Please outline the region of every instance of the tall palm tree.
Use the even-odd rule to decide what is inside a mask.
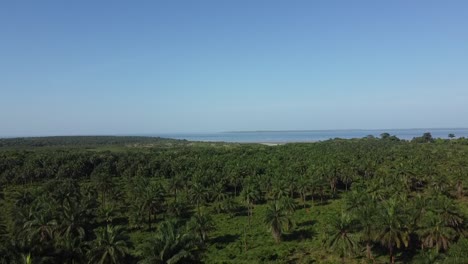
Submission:
[[[284,180],[276,178],[275,177],[272,181],[271,191],[270,191],[269,195],[272,199],[276,201],[279,200],[284,197],[288,197],[289,193],[288,184]]]
[[[255,181],[250,180],[249,182],[244,185],[241,195],[247,206],[248,215],[249,227],[251,223],[251,218],[253,214],[253,209],[255,202],[259,200],[260,198],[260,192],[259,188],[255,182]]]
[[[308,191],[310,190],[309,181],[305,176],[301,176],[301,178],[299,178],[297,186],[297,191],[299,192],[301,201],[304,209],[306,206],[306,199]]]
[[[284,197],[277,201],[279,203],[280,207],[284,209],[288,214],[292,215],[294,212],[297,206],[297,204],[295,200],[293,198],[289,197]]]
[[[234,196],[237,196],[238,192],[238,188],[242,183],[242,177],[240,172],[238,172],[238,169],[231,169],[233,170],[229,171],[228,179],[230,186],[234,187]]]
[[[31,253],[27,253],[29,254],[24,255],[26,254],[22,254],[21,257],[23,263],[26,264],[31,264],[33,263],[33,259],[31,255]]]
[[[377,219],[377,210],[376,206],[374,202],[369,200],[361,206],[355,210],[356,212],[355,214],[358,220],[358,227],[360,230],[360,237],[361,241],[365,244],[366,257],[369,259],[373,259],[372,252],[372,242],[376,239]]]
[[[267,226],[269,230],[270,230],[275,241],[278,243],[280,242],[283,231],[288,230],[292,227],[292,222],[286,210],[277,202],[272,202],[268,207],[264,218],[264,222]]]
[[[63,235],[70,235],[73,237],[78,236],[81,240],[85,235],[85,230],[82,225],[86,224],[82,221],[86,220],[86,212],[82,209],[80,204],[73,200],[66,200],[62,205],[60,217],[60,230]]]
[[[88,248],[88,244],[82,241],[81,237],[74,237],[69,233],[59,237],[56,241],[56,245],[55,246],[57,250],[56,254],[59,259],[61,263],[72,264],[84,263],[85,258]]]
[[[189,223],[189,229],[193,231],[199,238],[202,243],[205,243],[208,238],[208,234],[215,229],[215,226],[213,221],[210,215],[202,214],[195,214]]]
[[[192,200],[196,205],[197,211],[199,215],[201,212],[201,205],[206,202],[206,200],[208,197],[208,193],[205,187],[200,183],[197,182],[193,184],[190,190],[190,195]]]
[[[399,248],[403,246],[407,247],[409,242],[409,234],[407,226],[405,225],[406,221],[404,213],[402,210],[398,210],[398,206],[402,206],[397,203],[396,199],[392,199],[387,201],[380,215],[380,224],[378,228],[379,232],[378,238],[381,244],[386,247],[389,251],[390,261],[392,264],[395,263],[395,248]]]
[[[117,211],[113,206],[109,205],[103,207],[102,206],[98,212],[98,215],[107,225],[112,224],[113,220],[116,216],[117,215]]]
[[[2,215],[0,215],[0,263],[8,263],[10,262],[7,255],[8,255],[10,240],[8,236],[8,231],[3,219],[2,220]]]
[[[183,177],[177,174],[171,178],[169,179],[168,188],[168,189],[173,192],[175,202],[176,200],[177,202],[178,191],[182,189],[184,185],[184,182]]]
[[[53,240],[55,233],[56,233],[58,224],[56,218],[55,220],[53,216],[49,204],[42,200],[30,208],[28,214],[27,219],[24,223],[23,227],[23,231],[30,241],[44,242]]]
[[[333,250],[338,252],[343,263],[345,263],[346,256],[350,256],[354,254],[356,250],[357,246],[357,242],[355,236],[352,232],[355,227],[355,223],[349,214],[342,212],[341,215],[335,217],[331,220],[328,231],[330,239],[329,238],[328,244],[329,248]]]
[[[456,193],[457,198],[460,199],[464,196],[463,189],[463,183],[468,177],[468,166],[465,161],[466,160],[462,159],[457,161],[451,170],[450,173],[452,176],[452,181],[455,185]]]
[[[214,205],[215,209],[218,213],[222,211],[224,209],[223,207],[224,203],[223,203],[228,197],[228,196],[225,191],[224,186],[221,182],[212,185],[209,190],[210,196],[210,200],[214,202]]]
[[[434,248],[438,252],[441,250],[447,250],[452,240],[456,236],[455,230],[449,227],[444,224],[444,220],[439,216],[437,216],[431,213],[432,214],[428,214],[422,228],[418,232],[423,247]]]
[[[129,247],[129,243],[128,236],[124,232],[122,228],[108,225],[105,227],[100,227],[95,231],[96,239],[90,243],[91,250],[88,253],[89,263],[110,264],[122,263],[124,259],[128,253]]]
[[[101,173],[92,174],[92,179],[96,188],[97,189],[98,189],[101,194],[101,202],[103,206],[105,206],[107,198],[115,187],[115,185],[113,181],[112,176],[106,173],[99,172]]]
[[[198,248],[196,241],[196,237],[192,234],[185,231],[183,227],[179,227],[175,221],[169,220],[162,223],[159,228],[157,234],[146,243],[143,248],[143,260],[139,262],[143,264],[149,263],[166,264],[173,264],[190,261],[196,259],[196,255]]]
[[[162,186],[154,183],[150,183],[150,184],[146,186],[142,189],[140,193],[140,197],[138,202],[141,203],[141,209],[147,212],[148,220],[148,228],[151,229],[152,220],[152,216],[155,215],[158,210],[161,206],[163,199],[164,195]]]
[[[456,204],[452,200],[447,197],[443,195],[440,195],[433,198],[431,202],[431,206],[433,209],[434,213],[438,214],[443,220],[445,225],[453,228],[459,232],[459,233],[463,233],[465,231],[463,214],[459,210]]]

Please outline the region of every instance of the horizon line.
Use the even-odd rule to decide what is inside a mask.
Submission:
[[[232,131],[228,131],[216,132],[219,133],[251,133],[253,132],[258,133],[279,132],[319,132],[340,131],[376,131],[395,130],[451,130],[449,129],[456,130],[463,130],[468,129],[468,127],[440,127],[438,128],[399,128],[371,129],[363,129],[359,128],[351,129],[316,129],[294,130],[244,130]]]
[[[60,134],[38,135],[24,135],[0,136],[0,139],[25,138],[34,138],[57,137],[77,137],[81,136],[85,137],[100,136],[108,136],[121,137],[130,136],[153,137],[160,137],[165,135],[178,134],[207,134],[214,133],[212,134],[235,133],[271,133],[290,132],[294,133],[299,132],[319,132],[342,131],[380,131],[384,133],[387,131],[398,130],[402,131],[415,130],[464,130],[468,129],[468,127],[456,127],[452,128],[448,127],[441,127],[437,128],[396,128],[374,129],[361,129],[357,128],[353,129],[316,129],[294,130],[249,130],[229,131],[207,132],[169,132],[157,133],[159,132],[151,133],[129,133],[107,134],[103,133],[91,134]]]

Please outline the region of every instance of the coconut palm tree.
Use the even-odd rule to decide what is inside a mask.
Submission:
[[[373,259],[372,252],[372,244],[376,237],[377,221],[377,214],[376,216],[377,210],[376,205],[373,201],[369,200],[358,208],[355,211],[356,218],[359,220],[357,225],[360,231],[360,237],[361,241],[365,244],[366,257],[369,259]]]
[[[189,229],[193,231],[198,237],[202,243],[205,243],[208,238],[208,234],[215,229],[215,226],[213,221],[210,215],[202,214],[195,214],[191,219],[189,223]]]
[[[112,224],[114,218],[116,218],[117,214],[117,210],[112,206],[110,205],[103,207],[102,206],[98,212],[98,215],[107,225]]]
[[[198,250],[197,239],[193,234],[186,232],[183,227],[179,227],[177,223],[171,219],[162,223],[161,224],[155,236],[146,242],[143,248],[143,260],[139,262],[143,264],[149,263],[166,264],[174,264],[184,262],[188,262],[196,259],[196,254]]]
[[[465,231],[463,214],[459,210],[455,203],[447,197],[443,195],[440,195],[433,198],[431,202],[431,207],[433,211],[441,217],[444,222],[444,225],[451,227],[458,231],[459,233],[463,233]]]
[[[142,189],[138,201],[141,205],[140,209],[146,211],[148,217],[147,220],[148,225],[148,229],[151,229],[152,220],[152,216],[156,214],[161,205],[163,201],[164,194],[164,190],[160,184],[150,183]]]
[[[404,224],[407,223],[403,210],[399,210],[400,203],[399,205],[396,199],[389,199],[385,204],[383,208],[380,213],[378,231],[378,239],[382,245],[386,247],[389,251],[390,261],[392,264],[395,263],[395,249],[403,246],[407,247],[409,242],[409,234],[407,226]]]
[[[209,190],[210,198],[211,201],[213,201],[215,210],[219,213],[220,212],[224,209],[223,207],[224,203],[223,203],[228,197],[228,196],[225,191],[224,186],[221,182],[219,182],[212,185]]]
[[[279,203],[280,207],[284,209],[288,214],[292,215],[294,212],[297,206],[297,204],[295,200],[293,198],[289,197],[284,197],[277,201]]]
[[[128,253],[129,249],[129,238],[125,233],[122,228],[114,226],[108,225],[105,227],[100,227],[95,231],[96,239],[90,243],[90,247],[91,249],[88,253],[89,263],[110,264],[122,263]]]
[[[306,200],[307,194],[309,191],[310,190],[309,181],[305,176],[301,176],[298,181],[297,190],[299,192],[301,201],[304,209],[306,206]]]
[[[29,241],[37,241],[42,243],[53,240],[54,237],[57,230],[58,225],[57,221],[52,214],[52,209],[49,207],[52,206],[42,199],[30,207],[27,217],[27,219],[24,223],[23,227],[23,231],[25,235]]]
[[[250,179],[247,182],[244,186],[242,192],[241,191],[241,196],[247,205],[248,215],[249,227],[251,223],[251,218],[253,214],[253,207],[256,201],[260,200],[260,192],[259,187],[255,181]]]
[[[71,264],[84,263],[85,258],[88,248],[88,244],[82,241],[81,237],[74,237],[69,233],[59,237],[56,241],[56,245],[55,246],[57,250],[56,254],[59,259],[61,263]]]
[[[351,232],[353,232],[355,227],[355,223],[349,214],[342,212],[341,214],[336,216],[332,218],[328,227],[328,232],[329,237],[328,246],[331,250],[338,252],[343,263],[345,263],[345,258],[351,256],[356,252],[357,246],[357,241],[355,235]]]
[[[176,200],[177,202],[178,191],[182,189],[184,185],[184,181],[182,176],[177,174],[173,177],[169,179],[168,188],[171,192],[173,192],[175,202]]]
[[[195,182],[191,187],[190,191],[190,195],[192,202],[194,202],[196,205],[197,211],[199,215],[201,212],[201,205],[205,203],[208,197],[208,193],[206,189],[201,183]]]
[[[108,174],[103,172],[99,172],[97,173],[93,173],[92,178],[94,185],[95,186],[97,190],[99,190],[101,197],[101,204],[105,207],[106,203],[108,197],[111,193],[115,187],[115,185],[111,175]]]
[[[272,179],[272,184],[271,189],[269,195],[272,199],[276,201],[279,200],[284,197],[288,197],[289,193],[288,184],[284,180],[276,178]]]
[[[3,218],[2,220],[2,215],[0,215],[0,263],[10,263],[8,256],[9,250],[10,238],[9,240],[7,228],[5,224]]]
[[[456,234],[455,230],[445,225],[444,221],[441,216],[437,216],[432,213],[427,215],[422,228],[418,232],[421,242],[422,247],[435,248],[436,252],[448,249],[449,246]]]
[[[289,230],[292,226],[292,222],[290,217],[285,209],[277,202],[274,202],[269,204],[264,218],[264,222],[267,226],[269,230],[270,230],[275,241],[278,243],[281,241],[281,236],[283,232]]]
[[[67,200],[62,204],[60,218],[60,230],[62,235],[70,235],[73,237],[78,236],[76,237],[83,238],[85,235],[85,229],[83,228],[84,222],[82,222],[86,220],[86,212],[82,209],[80,204],[76,201],[72,200]]]

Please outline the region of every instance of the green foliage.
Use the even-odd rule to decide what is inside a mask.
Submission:
[[[350,215],[346,213],[342,212],[341,214],[330,219],[330,223],[328,227],[328,234],[329,238],[328,245],[330,249],[338,253],[344,264],[345,262],[345,258],[353,256],[357,251],[357,240],[355,234],[353,234],[356,224]]]
[[[90,247],[91,249],[88,253],[89,261],[92,263],[107,264],[111,264],[122,263],[128,253],[129,249],[129,243],[128,238],[125,233],[121,227],[116,227],[108,225],[105,227],[100,227],[95,230],[96,239],[90,243]]]
[[[464,263],[466,254],[466,220],[468,209],[465,187],[468,179],[468,141],[461,139],[432,141],[429,134],[411,142],[399,140],[390,135],[381,135],[382,139],[374,138],[346,140],[339,139],[307,144],[287,144],[273,147],[254,144],[196,143],[163,140],[140,138],[57,138],[7,140],[0,153],[0,263],[15,263],[25,261],[36,263],[177,263],[262,263],[338,263],[389,262],[416,263]]]
[[[166,264],[187,263],[192,260],[196,260],[196,255],[198,248],[196,237],[191,233],[187,231],[185,227],[181,226],[176,222],[172,220],[169,220],[162,223],[161,224],[156,235],[147,241],[143,248],[143,258],[140,263],[157,263]]]
[[[278,201],[277,201],[270,204],[267,209],[265,216],[264,221],[271,233],[275,241],[278,243],[281,241],[281,237],[284,231],[288,231],[292,226],[292,221],[290,217],[287,213],[288,209]]]
[[[414,137],[412,141],[416,143],[430,143],[435,142],[435,140],[432,136],[431,133],[427,132],[420,137]]]
[[[205,243],[208,239],[209,233],[213,231],[215,228],[215,226],[211,216],[203,214],[195,214],[191,219],[189,223],[188,224],[188,228],[197,236],[200,241],[200,242]]]

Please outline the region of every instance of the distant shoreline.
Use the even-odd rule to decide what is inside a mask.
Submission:
[[[37,138],[70,137],[134,137],[174,139],[191,141],[210,142],[252,143],[276,143],[313,142],[337,138],[347,139],[368,137],[366,136],[380,137],[382,133],[387,133],[401,139],[410,140],[415,137],[418,137],[427,132],[431,133],[434,138],[448,138],[448,134],[453,134],[457,137],[468,137],[468,128],[410,128],[406,129],[348,129],[326,130],[269,130],[247,131],[233,131],[202,133],[157,133],[107,134],[62,135],[0,136],[2,140],[19,138],[28,139]]]
[[[401,131],[424,130],[433,130],[431,131],[438,130],[467,130],[468,128],[464,128],[460,127],[461,128],[407,128],[399,129],[401,128],[373,129],[334,129],[312,130],[256,130],[248,131],[250,130],[242,131],[222,131],[217,133],[291,133],[312,132],[322,132],[345,131],[384,131],[382,132],[389,131],[394,131],[396,130]]]

